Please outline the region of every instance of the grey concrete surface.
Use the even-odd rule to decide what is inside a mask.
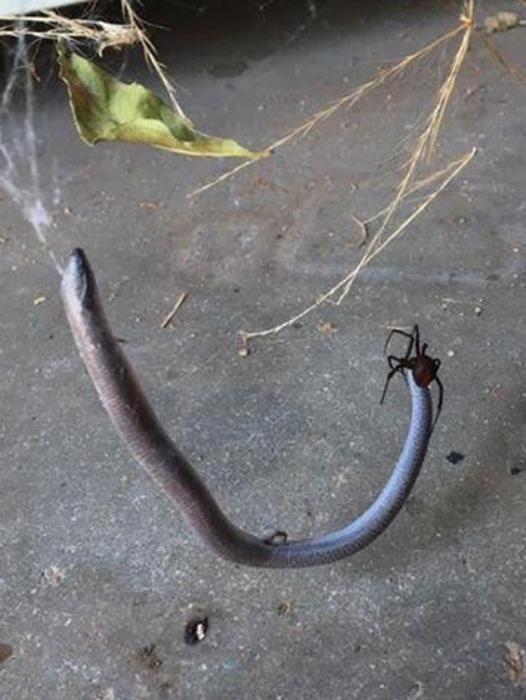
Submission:
[[[385,206],[418,125],[447,67],[452,48],[442,50],[349,113],[342,112],[301,142],[191,202],[185,194],[225,170],[227,163],[185,159],[140,147],[80,144],[67,112],[64,91],[54,78],[45,79],[36,93],[38,156],[46,207],[54,218],[47,239],[62,263],[73,246],[85,247],[97,272],[109,314],[166,425],[236,521],[258,533],[281,527],[295,537],[318,532],[350,519],[366,505],[384,481],[405,433],[409,406],[401,381],[393,385],[386,406],[378,406],[386,369],[382,351],[387,325],[419,323],[433,353],[442,358],[446,403],[426,464],[409,504],[385,535],[354,558],[332,566],[288,572],[251,570],[219,561],[196,540],[178,513],[131,460],[107,421],[76,353],[61,307],[58,277],[17,206],[5,193],[1,200],[1,300],[0,643],[11,645],[14,655],[0,663],[0,696],[6,700],[133,700],[143,698],[223,699],[514,700],[526,697],[525,679],[506,665],[507,642],[526,649],[525,544],[526,483],[525,418],[526,91],[494,62],[479,37],[470,50],[439,144],[436,167],[476,145],[477,159],[408,232],[368,267],[343,305],[323,308],[280,336],[255,343],[248,359],[237,355],[237,330],[267,327],[292,316],[338,280],[357,260],[359,231],[351,216],[367,216]],[[262,146],[384,65],[414,50],[456,23],[457,3],[288,2],[212,5],[198,13],[179,4],[152,11],[151,21],[172,27],[154,34],[162,57],[180,84],[183,105],[205,131],[232,135],[255,147]],[[525,31],[516,30],[495,39],[510,61],[526,70]],[[209,617],[209,631],[202,644],[184,644],[185,624],[195,615]],[[170,328],[161,331],[160,322],[182,289],[190,295]],[[136,53],[124,65],[124,75],[153,82]],[[465,457],[454,465],[446,458],[454,450]],[[319,332],[324,321],[335,325],[333,333]],[[480,6],[481,18],[496,5]]]

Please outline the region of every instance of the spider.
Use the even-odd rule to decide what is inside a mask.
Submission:
[[[432,431],[435,426],[442,409],[444,392],[443,386],[437,375],[441,362],[439,358],[433,358],[426,354],[428,343],[420,344],[420,337],[419,326],[415,324],[411,333],[396,329],[391,330],[387,338],[384,348],[385,353],[393,335],[402,335],[410,340],[404,357],[397,357],[390,354],[387,358],[390,370],[387,376],[380,404],[384,401],[390,381],[397,372],[403,373],[405,369],[412,371],[416,382],[420,387],[427,388],[434,381],[438,385],[439,395],[436,415],[433,422]],[[410,357],[414,347],[415,355]]]

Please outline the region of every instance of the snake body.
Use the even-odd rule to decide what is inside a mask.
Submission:
[[[191,525],[211,549],[226,559],[249,566],[279,568],[305,567],[329,563],[347,557],[364,548],[386,530],[406,501],[422,467],[431,433],[433,409],[429,387],[419,385],[412,371],[407,372],[407,381],[412,403],[410,424],[403,448],[387,482],[373,503],[358,517],[348,525],[324,535],[308,539],[277,542],[257,537],[239,528],[228,519],[199,475],[169,437],[159,422],[108,323],[100,300],[94,275],[83,251],[75,248],[63,273],[61,290],[69,323],[79,351],[105,409],[125,444],[135,458],[176,504]]]

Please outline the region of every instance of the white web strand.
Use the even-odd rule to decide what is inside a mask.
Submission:
[[[18,37],[12,65],[0,102],[0,187],[19,208],[58,273],[62,275],[62,269],[55,254],[51,248],[46,235],[52,224],[52,215],[46,207],[40,184],[39,163],[37,148],[37,137],[35,127],[35,112],[33,78],[28,57],[26,38],[21,31]],[[13,97],[20,71],[24,73],[24,83],[23,100],[24,117],[20,127],[15,118],[10,118],[10,108],[13,102]],[[20,25],[22,30],[24,25],[22,21]]]

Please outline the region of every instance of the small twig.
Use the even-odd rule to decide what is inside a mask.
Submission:
[[[358,219],[355,215],[351,215],[351,217],[356,224],[360,227],[361,231],[362,237],[356,247],[361,247],[366,244],[369,238],[369,229],[367,220],[362,220]]]
[[[163,320],[161,324],[161,328],[164,329],[170,324],[178,311],[187,298],[189,293],[185,292],[181,292],[176,301],[173,307]]]
[[[466,300],[460,300],[446,297],[442,299],[442,307],[444,310],[447,309],[449,304],[453,304],[473,307],[475,315],[480,316],[483,310],[483,302],[482,298],[479,302],[475,302]]]
[[[475,302],[466,300],[462,300],[447,297],[443,298],[442,297],[442,302],[446,303],[457,304],[475,306],[479,306],[481,302]]]

